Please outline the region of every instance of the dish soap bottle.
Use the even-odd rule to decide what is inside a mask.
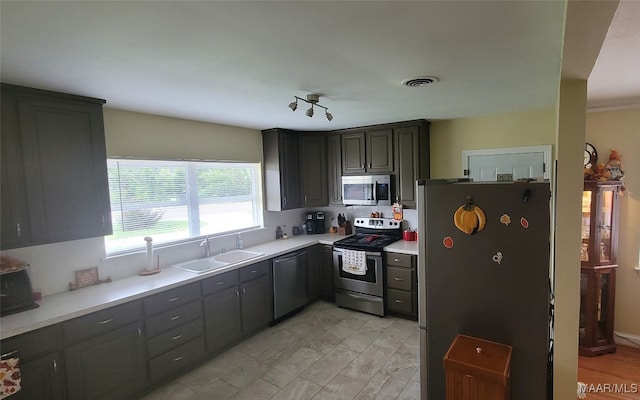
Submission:
[[[237,239],[237,249],[243,249],[244,245],[242,237],[240,233],[239,232]]]
[[[276,231],[276,239],[281,239],[283,236],[283,232],[281,227],[279,226],[277,226]]]

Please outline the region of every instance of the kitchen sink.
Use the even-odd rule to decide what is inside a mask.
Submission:
[[[245,250],[232,250],[232,251],[221,253],[211,258],[217,261],[232,264],[240,262],[254,258],[264,255],[264,253],[257,252]]]
[[[229,265],[229,263],[211,258],[204,259],[199,259],[170,265],[172,267],[196,273],[202,273],[206,272]]]
[[[220,268],[264,255],[264,253],[255,252],[246,250],[233,250],[228,252],[219,254],[215,256],[207,258],[192,260],[170,265],[172,267],[199,274],[211,271]]]

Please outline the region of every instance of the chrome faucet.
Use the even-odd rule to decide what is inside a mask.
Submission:
[[[210,242],[210,237],[206,237],[200,244],[200,247],[205,247],[205,258],[207,258],[211,257]]]

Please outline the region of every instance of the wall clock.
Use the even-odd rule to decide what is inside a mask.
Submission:
[[[595,165],[598,157],[597,152],[595,148],[592,144],[588,143],[585,143],[584,156],[584,167],[588,169],[592,169]]]

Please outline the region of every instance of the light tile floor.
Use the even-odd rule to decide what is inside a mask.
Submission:
[[[372,399],[397,400],[419,399],[419,330],[416,322],[389,316],[383,318],[336,307],[333,303],[318,301],[309,306],[302,312],[273,327],[268,328],[146,396],[144,400],[248,399],[313,400],[343,399],[368,400]]]

